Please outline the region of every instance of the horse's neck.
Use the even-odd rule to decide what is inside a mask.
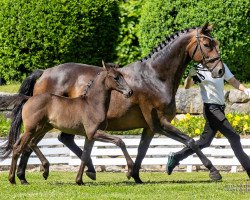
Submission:
[[[185,35],[181,35],[172,41],[162,49],[157,52],[154,53],[153,56],[145,61],[147,65],[161,81],[164,81],[168,86],[168,87],[174,95],[175,94],[177,90],[182,76],[187,66],[191,59],[190,58],[186,51],[186,48],[190,40],[191,36],[190,37],[188,33]]]
[[[107,112],[110,100],[111,92],[112,91],[107,88],[106,89],[105,81],[106,75],[101,72],[98,76],[93,82],[91,87],[88,92],[86,96],[87,102],[88,100],[88,105],[92,105],[98,112],[99,113],[103,112],[104,115]]]

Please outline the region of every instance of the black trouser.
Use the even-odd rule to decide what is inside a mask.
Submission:
[[[235,131],[227,119],[226,119],[224,111],[225,107],[220,105],[214,104],[204,104],[203,113],[204,117],[206,120],[204,131],[200,137],[200,139],[196,141],[196,143],[201,149],[210,146],[211,143],[217,131],[220,131],[228,140],[233,150],[235,155],[243,167],[247,172],[250,176],[250,160],[248,156],[243,150],[242,146],[240,142],[240,137]],[[175,158],[180,161],[186,158],[195,152],[191,148],[185,147],[180,151],[176,153],[175,154]]]

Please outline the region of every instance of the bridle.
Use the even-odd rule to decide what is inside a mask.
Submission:
[[[214,57],[208,58],[206,58],[203,51],[202,50],[201,46],[200,41],[199,39],[203,37],[203,38],[207,38],[211,41],[213,41],[215,40],[211,37],[204,35],[200,35],[198,29],[195,30],[197,30],[196,37],[197,44],[192,54],[191,58],[192,60],[194,56],[197,51],[197,49],[199,49],[201,53],[202,57],[203,64],[201,65],[205,67],[200,67],[196,65],[195,69],[202,71],[207,71],[207,70],[211,72],[216,68],[219,62],[223,62],[221,60],[220,54],[217,54],[219,55]],[[207,63],[213,62],[216,61],[217,59],[217,61],[214,66],[210,69],[207,65]]]

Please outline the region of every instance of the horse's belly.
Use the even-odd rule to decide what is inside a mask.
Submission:
[[[85,136],[86,134],[84,127],[81,125],[76,125],[72,124],[65,126],[65,124],[62,124],[56,123],[52,121],[50,121],[50,124],[56,129],[60,130],[62,132],[75,135],[81,135]]]

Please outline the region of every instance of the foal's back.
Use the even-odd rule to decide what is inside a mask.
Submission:
[[[22,112],[24,124],[25,129],[34,130],[38,131],[37,128],[49,127],[54,128],[73,134],[83,132],[84,128],[82,122],[83,116],[85,112],[85,105],[84,107],[85,100],[81,97],[73,98],[69,98],[60,96],[53,94],[47,93],[37,95],[30,98],[26,103],[23,108],[23,112]]]

